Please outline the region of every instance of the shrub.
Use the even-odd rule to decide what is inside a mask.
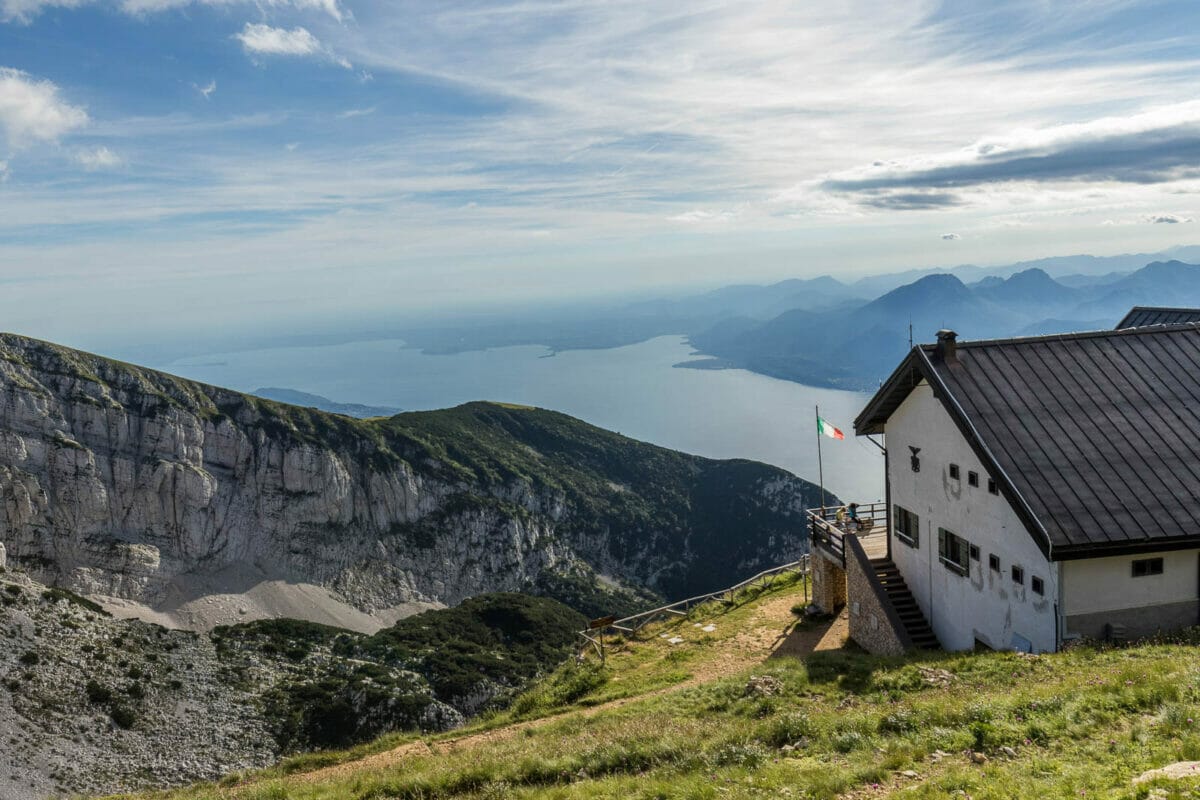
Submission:
[[[20,663],[25,666],[35,666],[40,662],[40,658],[37,652],[30,650],[22,654],[19,659]]]
[[[879,720],[878,731],[883,734],[901,734],[915,731],[918,727],[917,718],[910,709],[899,709],[884,716]]]
[[[91,679],[87,684],[85,690],[89,702],[95,704],[106,704],[110,702],[112,698],[112,691],[106,687]]]
[[[136,724],[137,720],[136,712],[128,706],[119,704],[113,707],[110,712],[111,718],[116,725],[123,729],[130,729]]]

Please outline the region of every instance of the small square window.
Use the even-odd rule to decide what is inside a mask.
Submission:
[[[1031,587],[1033,592],[1038,595],[1044,595],[1044,583],[1042,578],[1035,576],[1031,578]]]
[[[968,471],[968,482],[969,486],[975,487],[979,487],[979,476],[977,472],[973,471]]]
[[[949,477],[956,480],[960,478],[960,471],[958,465],[953,463],[949,465]]]
[[[1136,559],[1132,563],[1132,577],[1142,577],[1163,574],[1163,558]]]
[[[989,478],[987,484],[987,489],[990,494],[997,495],[999,494],[997,485],[994,480]]]
[[[1022,567],[1016,566],[1011,567],[1011,574],[1012,580],[1015,584],[1022,585],[1024,584],[1024,571]]]
[[[989,554],[989,565],[990,569],[997,572],[1001,572],[1001,564],[1000,559],[997,555],[993,554]]]
[[[970,559],[976,561],[980,560],[980,548],[976,545],[972,544],[969,548]]]

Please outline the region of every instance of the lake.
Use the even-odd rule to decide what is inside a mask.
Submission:
[[[865,394],[810,387],[741,370],[698,370],[673,367],[695,356],[682,337],[671,336],[616,349],[551,352],[537,346],[511,347],[449,355],[425,355],[397,340],[368,341],[330,346],[277,348],[191,357],[160,366],[170,373],[247,392],[260,387],[283,387],[313,393],[337,401],[420,410],[447,407],[474,400],[493,400],[554,409],[635,438],[679,450],[715,458],[748,458],[777,465],[814,482],[818,480],[814,405],[820,405],[822,416],[848,434],[844,441],[823,439],[825,487],[844,498],[870,502],[883,497],[883,458],[874,444],[852,436],[852,422],[869,398]]]

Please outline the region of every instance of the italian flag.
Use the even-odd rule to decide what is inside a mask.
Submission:
[[[818,417],[817,421],[819,433],[834,439],[841,440],[845,439],[843,432],[822,418]]]

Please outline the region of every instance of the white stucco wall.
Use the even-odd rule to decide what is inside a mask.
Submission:
[[[1166,603],[1195,601],[1198,593],[1198,549],[1063,562],[1063,607],[1066,615],[1086,614],[1112,610],[1137,608]],[[1163,574],[1133,578],[1132,573],[1132,561],[1157,557],[1164,558]]]
[[[891,554],[943,647],[952,650],[972,649],[977,639],[997,650],[1014,647],[1014,635],[1029,641],[1035,652],[1056,650],[1056,604],[1059,593],[1058,567],[1049,563],[1003,496],[988,493],[988,475],[930,387],[924,382],[912,392],[886,423],[891,502],[920,515],[920,547],[916,550],[892,534]],[[943,566],[938,557],[938,527],[948,529],[981,549],[979,561],[971,561],[968,577]],[[920,473],[911,471],[910,446],[920,447]],[[1010,571],[1014,564],[1025,569],[1024,585],[1013,584]],[[1044,596],[1036,595],[1031,588],[1034,575],[1044,580]],[[989,568],[989,553],[1000,556],[1001,572]],[[968,471],[980,473],[979,487],[968,486]],[[960,479],[954,480],[948,476],[951,462],[960,465]]]

